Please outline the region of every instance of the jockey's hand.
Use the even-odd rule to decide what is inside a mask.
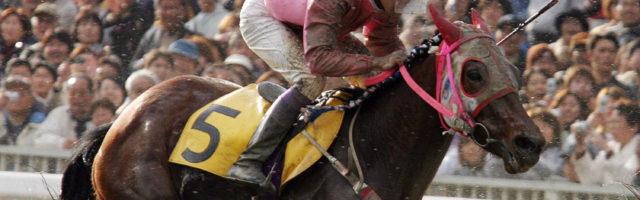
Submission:
[[[404,50],[397,50],[385,56],[379,57],[374,57],[372,62],[372,66],[374,69],[383,71],[402,65],[407,58],[407,52]]]

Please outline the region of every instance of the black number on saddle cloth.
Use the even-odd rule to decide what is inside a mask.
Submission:
[[[220,137],[220,133],[218,129],[214,126],[210,124],[205,121],[213,112],[215,112],[234,118],[239,115],[240,111],[221,105],[213,104],[199,115],[197,119],[191,128],[197,130],[207,133],[211,137],[207,147],[203,152],[199,153],[194,152],[188,148],[182,153],[183,158],[188,161],[194,163],[202,162],[208,159],[215,151],[218,145]]]

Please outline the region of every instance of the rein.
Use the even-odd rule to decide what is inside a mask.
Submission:
[[[443,39],[441,34],[437,34],[428,40],[424,40],[422,44],[413,49],[404,64],[398,68],[385,71],[379,75],[365,80],[365,84],[367,88],[362,95],[354,100],[349,101],[348,105],[332,106],[317,106],[311,105],[306,107],[303,115],[305,122],[312,122],[323,113],[334,110],[340,110],[344,111],[358,108],[358,109],[351,120],[349,128],[349,140],[348,159],[349,163],[355,163],[355,167],[358,175],[351,172],[349,167],[345,167],[338,159],[331,155],[325,150],[307,133],[303,129],[302,133],[322,154],[326,158],[327,158],[335,170],[345,178],[352,186],[353,191],[363,200],[381,200],[381,198],[365,183],[363,173],[358,160],[353,141],[353,126],[361,107],[360,106],[363,102],[372,96],[372,94],[380,88],[394,82],[401,77],[412,90],[421,98],[438,112],[441,119],[442,127],[449,130],[442,131],[442,134],[449,134],[453,135],[457,132],[466,137],[470,136],[475,143],[484,148],[491,143],[499,141],[490,137],[490,133],[484,124],[474,122],[472,118],[464,111],[464,107],[461,107],[462,118],[448,109],[425,91],[411,76],[408,70],[412,68],[412,61],[417,58],[426,58],[431,54],[438,52],[438,47]],[[480,37],[491,37],[483,34],[477,34],[472,36],[466,37],[450,45],[444,44],[440,55],[446,57],[445,64],[436,64],[439,71],[446,65],[449,77],[453,76],[451,61],[451,53],[460,45],[469,40]],[[472,133],[475,127],[482,127],[486,135],[484,142],[479,142],[475,135]],[[453,119],[453,127],[466,127],[461,129],[449,128],[441,117],[448,117]],[[462,105],[460,98],[456,89],[453,89],[455,103]],[[439,90],[442,80],[438,80],[436,85]],[[453,79],[449,78],[449,83],[455,87]]]

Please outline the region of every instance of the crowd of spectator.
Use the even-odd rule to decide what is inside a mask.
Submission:
[[[0,94],[0,145],[19,145],[37,148],[71,149],[86,130],[110,122],[129,103],[153,85],[180,75],[194,75],[224,79],[242,85],[269,80],[286,87],[290,84],[277,72],[273,71],[247,47],[239,31],[239,14],[243,0],[131,0],[0,0],[0,76],[2,83]],[[523,86],[519,94],[525,108],[548,142],[538,164],[527,173],[516,175],[507,174],[502,168],[502,161],[484,151],[467,138],[456,137],[438,173],[443,174],[568,181],[605,184],[617,181],[633,183],[639,167],[640,111],[638,107],[640,57],[640,0],[564,0],[521,31],[506,40],[500,47],[504,54],[521,72]],[[500,40],[545,4],[546,0],[429,0],[430,4],[451,20],[470,22],[470,9],[475,8],[486,22],[496,41]],[[435,33],[435,27],[429,15],[404,15],[399,37],[409,50]],[[345,84],[339,79],[331,79],[326,89]],[[361,39],[361,33],[355,31],[354,35]]]

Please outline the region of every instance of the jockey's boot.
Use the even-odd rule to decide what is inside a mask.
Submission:
[[[266,178],[262,171],[263,162],[269,157],[297,119],[301,108],[311,102],[308,98],[299,92],[296,87],[292,87],[280,95],[268,110],[262,119],[249,143],[247,148],[229,170],[227,174],[227,178],[243,182],[259,185],[261,190],[270,193],[275,192],[275,188],[269,183],[265,183]]]

